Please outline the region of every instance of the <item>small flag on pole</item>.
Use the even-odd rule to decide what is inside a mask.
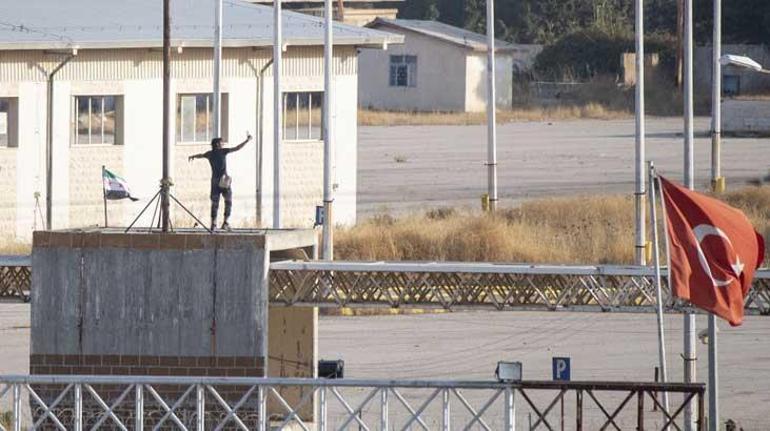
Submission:
[[[137,201],[138,199],[132,196],[127,182],[121,177],[104,168],[103,171],[103,183],[105,199],[112,200],[119,200],[128,198],[133,201]]]

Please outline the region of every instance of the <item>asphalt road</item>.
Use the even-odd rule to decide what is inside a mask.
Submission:
[[[514,360],[523,362],[524,378],[534,380],[551,378],[551,357],[566,356],[572,359],[572,380],[649,381],[653,379],[653,369],[657,364],[657,343],[654,314],[511,312],[484,311],[418,315],[351,317],[321,317],[319,323],[319,358],[345,360],[345,378],[385,379],[493,380],[495,364],[500,360]],[[720,374],[722,419],[733,418],[747,430],[764,430],[770,425],[767,407],[770,403],[770,349],[768,345],[770,317],[749,316],[742,327],[734,328],[720,321]],[[0,304],[0,374],[28,374],[29,336],[29,304]],[[670,380],[682,380],[682,316],[669,314],[665,320],[667,357]],[[698,381],[707,379],[707,346],[698,343]],[[587,402],[586,423],[601,417],[601,413]],[[527,420],[527,407],[520,404],[518,422],[523,426]],[[705,318],[699,315],[697,325],[698,330],[706,329]],[[468,400],[478,406],[484,399],[468,395]],[[8,408],[7,400],[0,400],[0,409]],[[606,394],[596,394],[602,400],[612,400]]]
[[[385,211],[395,213],[432,207],[453,205],[479,207],[479,196],[486,191],[486,126],[396,126],[392,127],[360,127],[359,132],[358,214],[362,217]],[[518,200],[534,197],[603,193],[633,194],[634,168],[634,120],[593,120],[511,123],[498,125],[498,145],[499,195],[502,205],[514,205]],[[727,137],[723,144],[723,172],[730,187],[736,187],[767,174],[770,167],[770,139],[740,139]],[[647,159],[654,160],[660,173],[681,181],[683,169],[682,120],[674,118],[649,118],[647,122]],[[697,118],[696,123],[695,159],[697,188],[706,189],[710,182],[710,140],[708,136],[709,122],[707,118]]]

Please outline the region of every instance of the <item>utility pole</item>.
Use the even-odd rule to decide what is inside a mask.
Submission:
[[[684,9],[685,28],[684,35],[684,183],[690,190],[694,190],[694,169],[693,146],[694,142],[693,117],[693,0],[685,0]],[[697,359],[696,346],[696,328],[695,315],[691,312],[684,312],[684,353],[683,357],[684,363],[684,381],[689,384],[696,381],[696,363]],[[688,402],[685,408],[684,423],[686,431],[694,430],[694,416],[691,402]]]
[[[333,176],[333,165],[334,161],[333,152],[332,117],[333,102],[332,80],[333,74],[333,17],[332,0],[325,0],[324,9],[325,28],[324,39],[324,88],[323,111],[324,166],[323,177],[324,182],[323,197],[324,212],[323,225],[323,243],[322,256],[324,260],[333,260],[333,186],[332,182]]]
[[[712,53],[712,138],[711,171],[711,183],[713,192],[724,192],[724,179],[721,172],[721,106],[722,80],[720,59],[721,55],[721,0],[714,0],[713,32]]]
[[[223,19],[222,0],[214,0],[215,4],[214,38],[213,91],[213,98],[212,109],[213,111],[212,138],[221,137],[221,73],[222,51],[222,27]]]
[[[724,192],[724,179],[721,175],[721,67],[720,59],[721,55],[721,0],[714,0],[713,21],[712,64],[712,153],[711,180],[713,192]],[[708,372],[709,424],[708,429],[712,431],[718,431],[720,422],[719,414],[718,365],[717,328],[716,316],[712,313],[708,313]]]
[[[170,39],[171,28],[170,9],[170,0],[163,0],[163,99],[162,122],[163,131],[162,144],[162,169],[161,192],[161,224],[163,232],[168,232],[170,227],[169,198],[171,182],[169,175],[170,117],[170,58],[171,54]]]
[[[273,229],[281,229],[280,195],[281,189],[280,185],[281,177],[281,163],[282,131],[283,97],[281,84],[282,62],[282,27],[281,0],[274,0],[274,21],[273,58],[274,87],[273,90],[273,130],[274,144],[273,171],[274,175],[273,182]]]
[[[635,264],[640,265],[646,265],[646,251],[645,196],[646,192],[645,187],[645,110],[644,91],[645,87],[644,60],[644,29],[643,22],[644,0],[635,0],[635,33],[636,55],[635,118],[635,244]]]
[[[490,211],[495,211],[498,203],[497,182],[496,127],[496,102],[495,79],[495,45],[494,16],[494,0],[486,0],[487,47],[487,122],[488,158],[487,162],[488,172],[488,185],[489,207]]]

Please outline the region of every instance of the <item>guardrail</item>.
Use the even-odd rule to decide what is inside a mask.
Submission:
[[[12,405],[11,430],[19,431],[25,426],[76,430],[97,429],[101,426],[124,430],[131,428],[138,431],[171,428],[186,430],[256,429],[260,430],[293,428],[327,430],[456,429],[511,430],[518,428],[555,430],[569,421],[577,429],[683,429],[682,412],[686,404],[695,401],[696,430],[704,430],[704,384],[670,383],[521,381],[513,383],[458,381],[342,380],[250,378],[97,376],[0,376],[0,402],[9,397]],[[668,410],[659,399],[665,391],[672,404]],[[30,408],[25,416],[23,404]]]
[[[494,264],[490,263],[413,262],[399,262],[283,261],[270,264],[270,300],[273,305],[309,305],[335,307],[377,306],[396,307],[487,308],[499,310],[609,311],[654,312],[655,298],[654,275],[652,267],[638,266],[574,266]],[[758,270],[745,303],[746,315],[770,315],[770,269]],[[663,299],[667,312],[677,312],[684,309],[671,295],[668,287],[667,270],[663,269]]]
[[[28,302],[31,283],[31,256],[0,256],[0,299],[7,298],[11,298],[23,301]]]
[[[599,311],[654,312],[655,292],[652,268],[643,266],[587,266],[433,262],[408,262],[282,261],[270,263],[269,296],[271,305],[335,307],[438,307],[446,309],[469,308],[487,308],[499,310]],[[31,275],[31,260],[29,256],[0,256],[0,298],[29,301]],[[746,315],[770,315],[770,269],[758,270],[745,303]],[[679,312],[684,309],[670,294],[666,271],[662,270],[664,303],[666,312]]]

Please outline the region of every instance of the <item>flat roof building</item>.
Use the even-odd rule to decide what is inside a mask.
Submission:
[[[161,171],[162,113],[162,3],[152,0],[30,0],[0,3],[0,189],[0,229],[9,236],[28,239],[34,227],[41,230],[45,205],[48,84],[51,73],[62,66],[52,78],[52,132],[53,229],[103,225],[101,167],[105,166],[127,180],[139,202],[109,201],[108,214],[111,225],[127,225],[158,189]],[[228,146],[239,144],[250,130],[256,140],[228,158],[228,172],[233,178],[233,226],[266,226],[272,224],[273,164],[272,8],[237,0],[225,0],[223,9],[222,134]],[[321,138],[321,111],[323,96],[323,20],[315,17],[287,11],[283,17],[284,52],[283,67],[284,119],[284,145],[282,163],[282,224],[287,227],[313,227],[315,206],[322,204],[323,145]],[[208,150],[212,136],[213,8],[206,0],[172,1],[172,138],[171,159],[172,194],[208,222],[210,170],[206,161],[188,162],[188,156]],[[356,217],[356,191],[358,58],[356,49],[400,42],[400,38],[388,33],[336,23],[334,59],[335,70],[334,89],[336,222],[354,224]],[[193,222],[179,210],[171,215],[175,226],[191,227]],[[150,211],[137,225],[146,227],[150,222]]]

